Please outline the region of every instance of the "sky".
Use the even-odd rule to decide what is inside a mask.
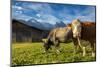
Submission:
[[[27,2],[17,1],[13,1],[12,4],[12,18],[14,19],[18,19],[27,21],[33,18],[39,21],[40,22],[45,22],[49,23],[54,24],[57,22],[62,21],[67,24],[68,23],[72,22],[72,20],[76,19],[80,19],[82,21],[94,21],[95,23],[95,6],[78,5],[70,4],[63,4],[47,3],[31,2]]]

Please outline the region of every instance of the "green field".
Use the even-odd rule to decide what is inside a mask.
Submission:
[[[61,52],[59,54],[57,53],[56,52],[53,46],[51,50],[50,49],[48,53],[44,53],[43,50],[44,52],[43,43],[13,43],[12,46],[12,65],[23,65],[36,64],[40,64],[55,63],[62,63],[67,62],[65,63],[74,62],[89,61],[94,61],[96,60],[94,56],[93,58],[90,53],[90,49],[87,49],[87,55],[84,57],[82,56],[81,51],[74,55],[73,51],[74,47],[72,43],[66,43],[68,44],[62,43],[61,42],[60,48],[59,48]]]

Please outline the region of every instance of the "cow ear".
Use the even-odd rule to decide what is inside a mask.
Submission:
[[[45,44],[48,40],[49,39],[42,39],[42,40]]]

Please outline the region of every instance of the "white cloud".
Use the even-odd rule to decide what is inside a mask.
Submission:
[[[51,8],[49,4],[45,3],[44,4],[38,3],[33,3],[35,4],[31,3],[30,4],[28,3],[23,3],[23,8],[30,10],[32,10],[40,14],[52,14],[53,13],[53,9]]]
[[[95,21],[95,7],[89,6],[87,6],[86,9],[82,10],[83,9],[79,10],[81,9],[75,9],[72,11],[76,14],[74,15],[71,14],[69,9],[66,8],[62,10],[62,13],[59,13],[59,16],[63,18],[62,20],[65,21],[65,20],[69,22],[71,22],[73,20],[78,18],[79,19],[83,21]],[[80,8],[81,8],[81,7],[80,6]]]
[[[22,7],[18,7],[18,10],[24,9]]]
[[[12,13],[12,17],[15,19],[28,21],[28,20],[32,18],[33,17],[28,16],[24,14],[19,14],[17,11],[16,13]]]
[[[41,15],[40,14],[36,14],[37,17],[41,17]]]
[[[24,12],[20,11],[16,11],[16,13],[22,14]]]
[[[13,5],[12,7],[13,9],[22,10],[23,8],[19,6]]]
[[[84,11],[83,9],[83,12],[80,12],[79,16],[76,17],[79,18],[83,21],[95,21],[96,17],[95,19],[95,7],[92,7],[91,6],[87,7]]]
[[[85,9],[81,11],[80,9],[73,9],[70,7],[71,8],[67,8],[67,6],[63,9],[58,12],[58,11],[53,10],[49,4],[45,3],[44,4],[38,3],[36,3],[32,4],[34,3],[30,3],[24,2],[26,3],[22,3],[22,6],[18,6],[14,5],[11,7],[15,9],[14,10],[18,13],[16,14],[22,14],[22,10],[25,11],[32,10],[36,12],[37,13],[36,16],[38,20],[39,21],[44,22],[48,22],[54,24],[57,22],[61,21],[60,20],[65,22],[66,23],[70,22],[75,19],[78,18],[84,21],[94,21],[95,19],[95,8],[93,7],[88,7]],[[76,15],[72,15],[71,13],[71,9],[75,14]],[[53,15],[55,14],[61,18],[59,19],[55,16]],[[26,17],[25,15],[25,19],[28,19]]]
[[[47,23],[54,24],[57,22],[61,21],[56,17],[50,14],[44,14],[46,15],[41,15],[41,18],[37,18],[38,21]]]

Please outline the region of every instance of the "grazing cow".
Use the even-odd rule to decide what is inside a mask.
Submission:
[[[96,36],[96,26],[95,22],[80,22],[80,20],[79,19],[75,19],[72,23],[71,27],[72,25],[73,38],[74,38],[78,39],[76,41],[79,47],[80,46],[82,48],[83,52],[83,56],[85,56],[86,53],[85,48],[86,47],[81,46],[80,41],[80,39],[85,40],[90,42],[92,50],[92,55],[94,58],[95,54],[95,50]]]
[[[59,47],[59,43],[62,42],[68,42],[72,39],[72,35],[71,26],[67,25],[67,27],[60,28],[56,28],[52,30],[51,31],[48,36],[46,40],[44,40],[44,47],[46,52],[50,47],[51,49],[51,46],[55,46],[55,48],[58,48]],[[58,49],[57,52],[59,52]]]

